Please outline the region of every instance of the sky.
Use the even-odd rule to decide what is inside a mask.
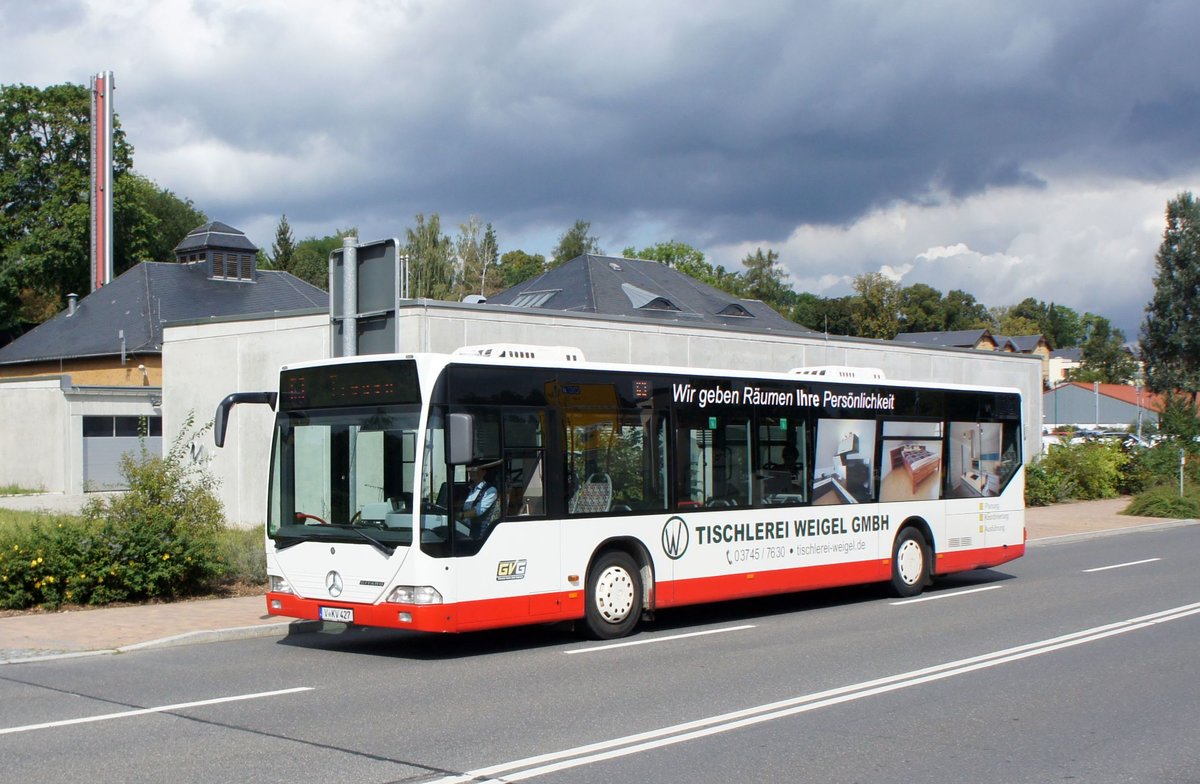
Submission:
[[[356,226],[363,241],[403,236],[417,213],[438,214],[450,235],[473,215],[494,226],[501,249],[547,255],[576,219],[587,220],[607,253],[674,240],[702,249],[711,263],[735,270],[758,248],[776,250],[794,288],[823,296],[848,295],[854,276],[877,271],[900,283],[966,290],[987,306],[1013,305],[1028,296],[1103,315],[1134,339],[1149,301],[1167,201],[1200,186],[1200,4],[1190,0],[1034,0],[781,2],[684,0],[645,2],[313,0],[0,0],[0,83],[44,87],[114,72],[114,108],[134,150],[134,169],[270,250],[280,216],[286,214],[297,240]]]

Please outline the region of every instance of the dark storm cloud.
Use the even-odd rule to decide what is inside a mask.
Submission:
[[[209,128],[233,143],[299,150],[304,133],[332,133],[350,154],[372,164],[336,195],[366,210],[383,209],[401,215],[438,210],[561,224],[579,216],[617,225],[635,215],[668,215],[680,234],[704,242],[731,242],[747,236],[781,238],[801,223],[845,223],[882,204],[971,195],[996,186],[1039,186],[1048,173],[1118,174],[1135,178],[1161,176],[1164,166],[1195,167],[1196,55],[1189,38],[1200,25],[1200,6],[1181,3],[1088,3],[1069,5],[873,6],[789,7],[750,4],[740,16],[689,5],[626,11],[656,32],[632,43],[623,39],[639,28],[596,11],[558,14],[554,5],[511,15],[507,5],[474,6],[475,24],[452,26],[456,13],[430,11],[395,42],[402,54],[378,51],[377,69],[352,67],[343,95],[318,75],[319,91],[284,89],[277,102],[257,91],[239,99],[278,105],[272,119],[252,113],[241,129]],[[428,40],[443,42],[434,60]],[[355,93],[355,78],[374,100]],[[396,75],[391,88],[379,71]]]
[[[0,60],[6,82],[84,82],[92,69],[113,68],[117,75],[116,107],[135,146],[135,167],[222,220],[257,231],[262,244],[280,212],[317,235],[355,224],[369,237],[400,233],[416,212],[440,212],[449,227],[473,213],[497,225],[502,237],[555,234],[582,217],[606,238],[680,239],[702,247],[782,242],[804,225],[846,227],[894,204],[940,206],[1009,187],[1036,194],[1067,180],[1118,178],[1153,183],[1200,170],[1196,133],[1200,112],[1200,57],[1192,39],[1200,24],[1200,4],[1185,2],[772,3],[689,2],[576,4],[553,2],[272,3],[199,0],[190,4],[94,1],[4,5],[5,43]],[[872,247],[843,265],[854,272],[912,260],[898,248]],[[1022,227],[983,226],[981,254],[1003,253]],[[951,227],[930,246],[965,242]],[[796,275],[809,272],[801,255],[787,260]]]

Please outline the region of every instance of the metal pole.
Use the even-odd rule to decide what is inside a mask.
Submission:
[[[1136,385],[1137,399],[1137,435],[1139,446],[1142,444],[1142,407],[1141,403],[1142,397],[1142,387],[1140,383]]]
[[[358,307],[357,298],[357,253],[358,241],[356,236],[343,237],[343,356],[357,356],[357,323],[356,316]]]

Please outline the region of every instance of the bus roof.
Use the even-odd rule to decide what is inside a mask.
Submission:
[[[288,364],[280,369],[285,370],[409,359],[441,366],[461,364],[558,369],[594,370],[616,372],[643,372],[653,374],[748,378],[794,382],[801,380],[842,384],[957,390],[989,391],[1022,394],[1017,387],[961,384],[945,382],[887,379],[879,369],[848,366],[822,366],[811,368],[794,368],[783,371],[765,371],[725,368],[703,368],[683,366],[668,366],[586,361],[581,350],[572,347],[513,344],[490,344],[483,346],[469,346],[458,349],[453,353],[423,352],[391,354],[372,354]]]

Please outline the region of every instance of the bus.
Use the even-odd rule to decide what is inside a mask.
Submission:
[[[767,373],[595,363],[571,347],[491,345],[466,347],[451,354],[420,353],[362,356],[284,366],[277,392],[233,393],[218,406],[214,431],[221,447],[233,405],[259,402],[275,409],[266,532],[269,613],[288,617],[432,632],[459,632],[507,626],[571,621],[599,640],[624,636],[659,610],[686,605],[878,581],[903,597],[917,596],[936,576],[999,565],[1023,555],[1025,549],[1021,399],[1016,389],[894,381],[862,368],[826,367]],[[478,513],[476,481],[492,488],[489,513]]]

